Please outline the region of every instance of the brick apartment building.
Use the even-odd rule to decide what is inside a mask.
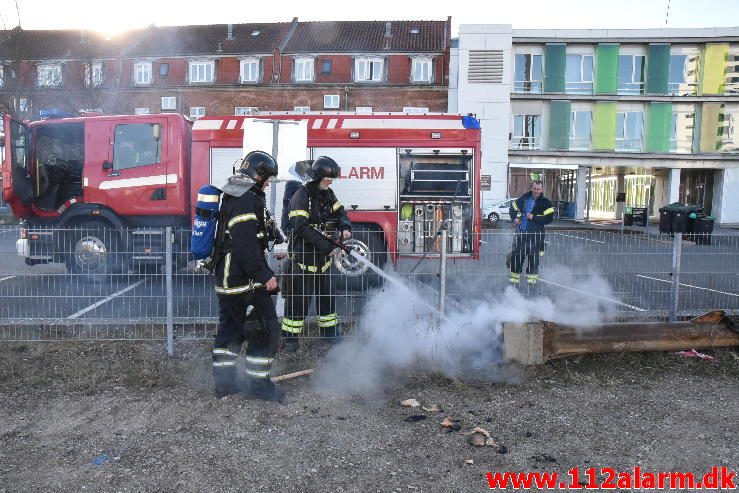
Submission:
[[[443,112],[447,110],[451,21],[418,21],[300,22],[296,19],[284,23],[232,24],[198,26],[154,27],[129,32],[110,38],[89,31],[28,31],[18,28],[0,33],[0,58],[3,62],[0,78],[0,109],[20,118],[38,119],[42,109],[57,109],[72,115],[87,110],[113,114],[179,112],[189,116],[247,114],[255,111]]]

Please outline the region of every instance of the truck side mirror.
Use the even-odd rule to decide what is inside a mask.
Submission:
[[[105,170],[111,170],[113,169],[113,165],[111,162],[105,161],[102,164],[102,169]]]
[[[152,128],[153,135],[153,139],[158,142],[160,140],[161,136],[161,125],[157,124],[154,124]]]

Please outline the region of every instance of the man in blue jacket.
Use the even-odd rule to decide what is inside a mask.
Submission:
[[[551,223],[554,217],[554,209],[550,200],[543,196],[543,182],[537,180],[532,183],[531,190],[520,197],[512,203],[509,209],[510,216],[517,228],[510,259],[510,270],[509,283],[519,286],[524,261],[528,259],[527,273],[526,280],[529,286],[535,286],[538,281],[538,270],[540,254],[544,251],[544,226]]]

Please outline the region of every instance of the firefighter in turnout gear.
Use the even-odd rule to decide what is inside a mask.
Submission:
[[[538,269],[540,258],[544,250],[544,227],[552,222],[554,217],[554,209],[550,200],[543,196],[543,183],[539,181],[533,181],[530,191],[520,197],[512,203],[509,209],[510,216],[517,228],[510,257],[510,270],[509,283],[519,286],[524,261],[528,260],[526,280],[529,287],[535,286],[538,281]]]
[[[270,371],[279,341],[279,323],[271,295],[278,290],[277,279],[265,260],[265,250],[270,239],[269,226],[270,219],[263,190],[270,177],[278,174],[277,162],[268,154],[260,151],[252,151],[244,158],[240,168],[223,188],[223,196],[216,238],[214,258],[216,281],[216,291],[219,303],[219,322],[212,353],[212,361],[216,396],[221,396],[238,393],[263,400],[278,401],[284,400],[284,392],[270,380]],[[246,340],[247,344],[245,352],[245,375],[239,376],[236,369],[237,359]]]
[[[325,337],[339,337],[338,321],[329,270],[333,256],[340,254],[341,250],[336,244],[336,240],[341,241],[351,238],[351,224],[343,207],[329,187],[334,179],[340,175],[340,167],[332,158],[322,156],[315,160],[308,171],[310,181],[296,191],[290,202],[289,217],[291,229],[291,238],[288,249],[290,260],[287,266],[283,292],[285,300],[285,312],[282,322],[282,334],[285,341],[285,350],[289,352],[297,350],[299,346],[298,335],[302,333],[305,319],[308,313],[312,295],[316,297],[316,308],[321,335]]]

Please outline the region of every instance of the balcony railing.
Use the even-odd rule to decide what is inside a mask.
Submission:
[[[538,94],[542,93],[543,85],[542,81],[514,81],[513,93],[531,93]]]
[[[541,137],[516,137],[514,136],[511,141],[510,145],[510,149],[515,150],[536,150],[541,149]]]

